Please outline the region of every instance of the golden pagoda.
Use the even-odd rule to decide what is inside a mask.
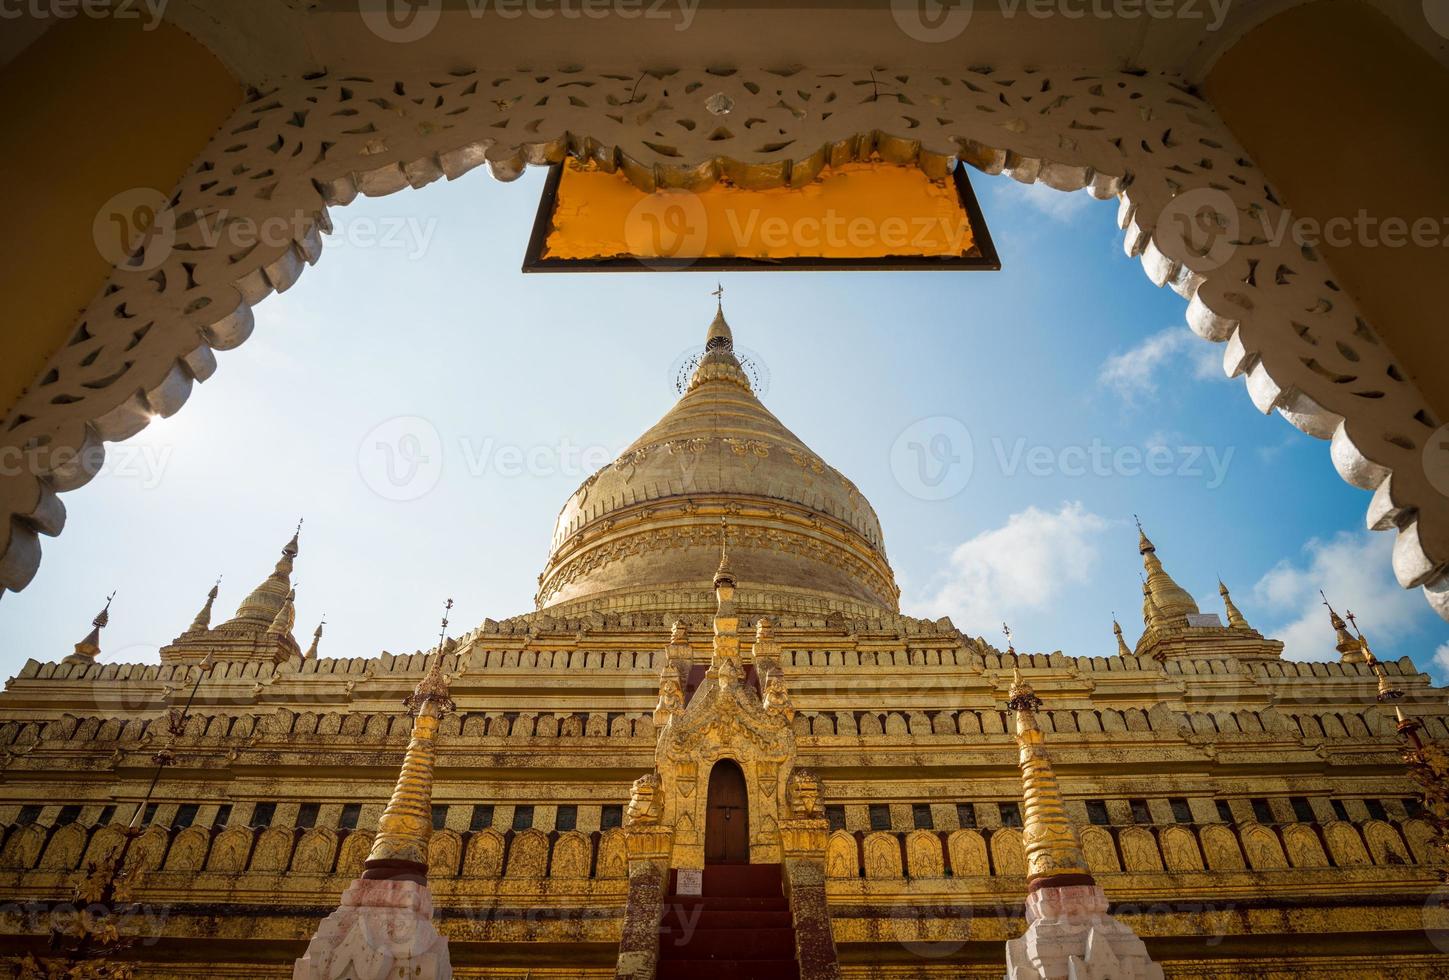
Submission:
[[[411,654],[320,647],[320,624],[305,654],[294,639],[297,533],[230,619],[211,625],[218,589],[154,664],[113,663],[94,641],[75,651],[35,651],[0,696],[0,957],[45,956],[53,910],[123,845],[132,901],[165,916],[116,918],[135,978],[351,977],[362,964],[425,978],[806,978],[1057,977],[1431,977],[1444,975],[1443,849],[1400,756],[1402,729],[1428,745],[1449,737],[1445,695],[1409,659],[1378,656],[1335,615],[1312,662],[1283,659],[1282,644],[1252,629],[1220,583],[1226,622],[1200,609],[1141,531],[1145,626],[1131,645],[1117,622],[1076,656],[997,646],[951,623],[902,615],[876,512],[853,483],[793,435],[759,400],[720,306],[676,405],[563,503],[532,611],[490,619]]]

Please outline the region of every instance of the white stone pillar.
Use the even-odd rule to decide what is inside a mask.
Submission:
[[[358,878],[346,889],[338,908],[323,920],[304,955],[295,962],[293,980],[389,980],[400,976],[415,980],[451,980],[452,974],[447,939],[438,932],[432,921],[432,903],[427,883],[404,879],[376,879]]]
[[[1029,893],[1025,904],[1028,928],[1024,935],[1007,942],[1006,980],[1163,980],[1163,969],[1151,960],[1144,944],[1131,929],[1108,914],[1108,900],[1100,887],[1095,882],[1038,887]]]

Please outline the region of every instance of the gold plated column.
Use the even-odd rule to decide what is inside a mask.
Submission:
[[[439,648],[427,673],[404,703],[415,718],[410,740],[392,796],[379,821],[377,834],[364,867],[364,879],[401,878],[426,882],[429,843],[432,831],[431,802],[438,726],[442,716],[455,708],[441,669],[445,646],[440,637]],[[445,612],[443,623],[445,637],[447,617]]]
[[[1034,713],[1043,703],[1015,670],[1008,706],[1016,715],[1016,739],[1019,746],[1019,765],[1022,773],[1024,802],[1023,831],[1030,891],[1043,887],[1093,883],[1074,827],[1066,811],[1057,780],[1044,746],[1044,737]]]

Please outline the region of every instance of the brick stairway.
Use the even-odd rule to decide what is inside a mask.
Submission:
[[[750,864],[746,865],[714,865],[704,868],[701,897],[675,895],[676,874],[671,871],[670,892],[665,899],[657,980],[799,980],[794,928],[782,886],[781,865]]]

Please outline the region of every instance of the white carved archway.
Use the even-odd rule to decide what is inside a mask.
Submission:
[[[943,175],[958,157],[987,172],[1118,200],[1127,253],[1140,257],[1149,278],[1188,299],[1188,323],[1201,337],[1224,345],[1224,370],[1242,377],[1260,411],[1277,411],[1302,431],[1330,441],[1333,463],[1346,481],[1375,492],[1367,514],[1370,527],[1395,531],[1394,570],[1404,587],[1421,586],[1439,613],[1449,619],[1449,500],[1427,475],[1425,449],[1437,425],[1425,401],[1318,257],[1289,241],[1268,241],[1283,209],[1212,109],[1173,77],[1047,70],[1030,72],[741,69],[640,75],[599,71],[472,71],[401,78],[317,77],[270,90],[241,107],[194,164],[173,195],[174,243],[159,266],[142,270],[120,267],[0,430],[0,590],[23,588],[39,567],[39,534],[59,534],[65,514],[56,494],[84,485],[101,467],[104,442],[128,438],[156,415],[171,415],[216,367],[213,352],[242,344],[253,328],[251,307],[273,291],[285,290],[319,257],[328,208],[462,174],[485,163],[500,180],[571,153],[620,168],[640,187],[703,187],[722,176],[757,187],[808,181],[823,165],[872,153]],[[242,247],[226,228],[289,228],[287,235]]]

